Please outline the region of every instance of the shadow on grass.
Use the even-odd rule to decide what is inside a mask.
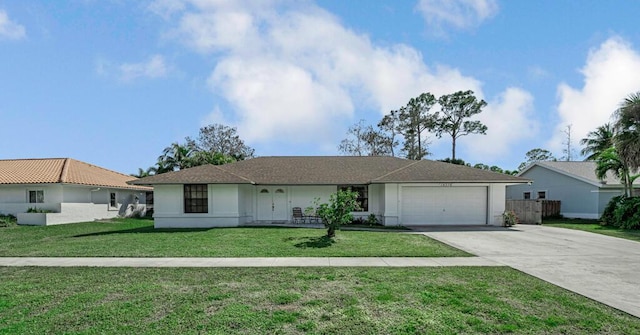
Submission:
[[[141,227],[128,229],[115,230],[89,233],[74,235],[71,237],[82,237],[99,236],[117,234],[123,234],[156,233],[173,233],[196,232],[203,232],[209,230],[213,228],[155,228],[152,226]]]
[[[301,239],[304,241],[294,244],[295,247],[304,249],[309,248],[325,248],[329,247],[335,243],[336,243],[334,239],[325,235],[323,236],[304,237],[292,238],[286,238],[285,241],[290,241],[295,239],[297,240]]]

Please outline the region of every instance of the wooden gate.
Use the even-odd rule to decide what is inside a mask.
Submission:
[[[560,215],[561,202],[557,200],[507,200],[505,208],[506,211],[515,211],[519,223],[528,224],[541,224],[543,218],[556,216]]]

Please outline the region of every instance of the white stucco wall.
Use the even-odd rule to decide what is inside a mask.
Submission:
[[[59,211],[59,205],[63,199],[62,185],[56,184],[39,184],[37,185],[0,185],[0,213],[5,214],[17,215],[18,213],[25,212],[30,208],[36,208],[54,211]],[[40,190],[44,191],[44,203],[29,203],[28,191],[40,191]]]
[[[34,208],[58,212],[60,211],[60,204],[63,199],[63,189],[61,184],[38,184],[36,185],[4,185],[0,186],[0,213],[5,214],[10,214],[15,216],[19,213],[24,213],[30,208]],[[29,191],[44,191],[44,203],[29,203]]]
[[[503,214],[505,210],[506,206],[506,188],[507,184],[488,184],[488,198],[487,207],[488,205],[487,214],[487,224],[490,225],[501,226],[503,223]]]
[[[308,207],[317,207],[316,203],[316,199],[319,198],[320,203],[327,202],[331,194],[335,193],[337,190],[337,186],[331,185],[322,185],[318,186],[289,186],[289,205],[290,203],[289,212],[294,207],[300,207],[304,210]]]
[[[394,183],[395,184],[383,184],[384,190],[384,210],[382,214],[384,225],[389,226],[396,226],[400,224],[399,211],[399,185]]]
[[[60,213],[17,213],[18,224],[23,225],[53,225],[82,222],[88,222],[100,219],[106,219],[113,218],[118,216],[118,211],[109,210],[106,204],[78,203],[62,203]],[[136,209],[144,215],[144,206],[141,206]]]
[[[184,187],[181,183],[180,185],[154,185],[154,226],[157,228],[182,228],[187,227],[198,228],[221,227],[237,226],[246,220],[246,216],[240,213],[247,213],[247,209],[244,205],[240,207],[240,200],[247,196],[247,189],[240,185],[228,185],[210,184],[207,186],[208,198],[208,213],[184,213]]]
[[[239,185],[238,192],[239,221],[240,224],[254,221],[255,212],[254,207],[255,187],[251,185]]]
[[[91,202],[94,198],[93,194],[97,187],[62,184],[39,184],[37,185],[10,185],[0,186],[0,213],[18,216],[18,224],[40,224],[44,225],[91,221],[97,219],[131,215],[135,212],[144,215],[145,209],[144,205],[145,193],[140,191],[132,190],[122,190],[104,189],[107,199],[102,205]],[[44,203],[29,203],[28,191],[40,191],[44,191]],[[117,192],[118,207],[108,209],[108,198],[109,192]],[[26,213],[30,208],[51,211],[45,215],[31,215],[32,213]],[[135,202],[135,197],[138,197],[138,203]]]
[[[316,207],[316,199],[320,199],[320,202],[327,202],[331,194],[337,192],[337,185],[313,185],[297,186],[275,185],[225,185],[211,184],[207,186],[209,213],[184,213],[183,185],[154,185],[154,224],[156,228],[171,228],[190,227],[199,228],[233,226],[250,222],[259,221],[257,193],[260,188],[283,189],[286,195],[285,207],[286,221],[291,220],[292,207],[300,207],[304,210],[309,207]],[[384,185],[369,185],[369,211],[353,213],[356,217],[360,216],[365,217],[372,213],[380,216],[382,212],[381,204],[385,201],[379,198],[384,194]]]

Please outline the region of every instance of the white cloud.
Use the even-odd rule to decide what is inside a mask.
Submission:
[[[539,123],[535,121],[533,103],[533,95],[519,88],[508,88],[498,97],[490,101],[482,113],[478,115],[477,119],[483,122],[488,128],[487,135],[471,135],[464,137],[461,143],[467,150],[469,158],[473,161],[489,161],[510,155],[510,147],[532,140],[539,130]]]
[[[157,0],[151,3],[150,3],[147,9],[152,12],[166,19],[170,19],[171,15],[184,9],[186,4],[180,0]]]
[[[551,75],[551,73],[540,66],[538,65],[533,65],[535,66],[530,66],[527,70],[527,74],[530,79],[535,80],[541,80],[549,78]]]
[[[422,14],[429,27],[433,29],[432,33],[439,34],[443,34],[446,28],[451,27],[458,29],[468,29],[477,27],[484,21],[496,15],[499,10],[499,7],[496,0],[419,0],[416,6],[416,10]]]
[[[4,10],[0,10],[0,39],[6,38],[7,39],[18,40],[26,37],[26,30],[23,26],[12,21]]]
[[[610,121],[610,116],[618,107],[621,101],[631,93],[640,91],[640,53],[634,49],[628,42],[619,37],[611,37],[596,48],[590,51],[585,65],[580,71],[584,77],[584,85],[580,88],[574,88],[565,83],[561,83],[558,87],[558,94],[559,102],[557,109],[560,121],[557,125],[548,146],[553,151],[558,152],[562,150],[562,142],[566,141],[566,137],[562,132],[568,124],[572,124],[572,138],[576,139],[573,146],[590,131],[603,124]]]
[[[445,65],[427,66],[420,52],[404,44],[385,46],[376,45],[365,35],[356,33],[343,25],[330,13],[308,2],[286,1],[220,1],[192,1],[178,16],[178,23],[170,34],[196,51],[215,60],[208,82],[212,91],[226,101],[230,109],[222,112],[218,108],[207,120],[236,120],[240,135],[254,146],[258,143],[312,143],[319,148],[335,147],[349,124],[362,117],[375,122],[389,111],[405,105],[409,99],[423,92],[430,92],[437,96],[461,90],[473,89],[478,97],[483,98],[482,85],[477,79],[462,74],[459,70]],[[361,115],[365,110],[373,115]]]
[[[166,76],[168,69],[164,59],[161,55],[154,55],[145,62],[135,63],[126,63],[119,65],[118,70],[120,79],[124,81],[131,81],[141,77],[153,78],[157,78]],[[105,71],[102,65],[98,70],[100,73]]]

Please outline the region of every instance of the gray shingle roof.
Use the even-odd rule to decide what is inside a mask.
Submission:
[[[251,184],[253,181],[226,171],[219,166],[211,165],[203,165],[178,171],[170,172],[142,178],[131,183],[134,184],[148,185],[159,184],[210,184]]]
[[[415,161],[392,157],[372,156],[276,156],[272,157],[260,157],[219,166],[207,165],[144,178],[133,183],[150,185],[157,184],[209,183],[226,184],[246,183],[280,185],[322,185],[361,184],[395,182],[487,182],[526,183],[527,179],[468,167],[427,160]]]
[[[569,162],[565,161],[544,161],[542,162],[536,162],[520,173],[519,175],[525,175],[529,169],[536,165],[573,177],[598,186],[602,186],[602,181],[595,175],[596,163],[592,161],[573,161]],[[620,180],[614,176],[610,171],[604,180],[604,185],[615,186],[620,186]]]
[[[426,160],[415,161],[398,170],[377,178],[372,181],[375,182],[456,182],[515,182],[517,183],[528,182],[522,178],[495,172],[442,162]]]

